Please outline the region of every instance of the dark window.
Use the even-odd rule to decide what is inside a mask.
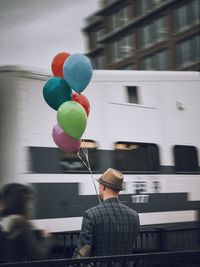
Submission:
[[[175,167],[175,171],[180,172],[198,172],[198,160],[197,151],[195,147],[193,146],[187,146],[178,145],[174,146],[174,153]]]
[[[138,97],[138,93],[137,86],[127,86],[126,89],[127,89],[128,101],[130,103],[137,103],[135,104],[139,103]]]
[[[97,148],[97,144],[91,140],[83,140],[79,151],[80,157],[75,153],[70,153],[64,152],[57,148],[47,147],[29,147],[30,155],[30,170],[34,173],[70,173],[89,172],[88,168],[94,172],[98,170],[99,166],[99,152]]]
[[[88,172],[91,167],[92,172],[93,171],[97,171],[98,170],[99,152],[97,148],[97,144],[93,141],[89,140],[84,140],[81,145],[81,149],[79,150],[80,156],[79,158],[77,154],[63,152],[60,163],[62,168],[63,172]]]
[[[118,141],[115,145],[114,155],[115,163],[115,167],[120,170],[126,172],[150,172],[159,171],[160,166],[159,159],[159,154],[157,145],[153,144],[145,143],[120,142],[119,143]]]
[[[149,70],[165,70],[169,69],[169,59],[168,61],[169,55],[169,51],[167,50],[165,50],[152,55],[145,58],[140,61],[140,69]]]
[[[177,67],[185,67],[194,63],[199,62],[200,56],[200,52],[199,48],[200,42],[200,37],[199,35],[183,41],[182,42],[177,44],[176,47],[176,53]]]
[[[174,28],[176,32],[180,32],[186,30],[187,30],[200,22],[200,11],[199,13],[200,8],[200,4],[199,0],[190,0],[182,5],[174,9],[174,19],[173,17],[174,23]]]

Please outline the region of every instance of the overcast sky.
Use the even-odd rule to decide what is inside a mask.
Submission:
[[[0,65],[25,65],[47,69],[50,68],[53,57],[60,52],[65,51],[71,54],[76,53],[87,53],[86,40],[81,30],[86,25],[85,20],[86,17],[96,12],[100,7],[100,0],[0,0]]]

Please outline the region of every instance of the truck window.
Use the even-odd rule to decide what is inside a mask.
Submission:
[[[173,148],[174,159],[175,163],[175,171],[178,172],[198,172],[198,158],[197,151],[196,147],[192,146],[179,145],[175,145]]]
[[[81,147],[79,151],[79,156],[76,154],[63,152],[61,157],[60,164],[63,172],[89,172],[88,167],[92,171],[94,172],[98,170],[99,160],[99,152],[97,147],[97,143],[91,140],[82,140]]]
[[[97,171],[99,167],[99,153],[96,141],[88,140],[83,140],[79,151],[81,159],[79,157],[76,153],[70,153],[64,152],[57,148],[51,147],[29,147],[30,157],[30,171],[34,173],[88,173],[89,171],[85,164],[88,166],[88,161],[89,160],[90,167],[93,172]],[[88,153],[88,160],[87,160],[86,156]]]
[[[138,87],[136,86],[126,86],[127,98],[129,103],[132,103],[139,104],[138,93]]]
[[[114,156],[115,164],[116,168],[124,172],[155,172],[159,171],[160,166],[158,146],[155,144],[144,143],[122,142],[116,142],[114,148]]]

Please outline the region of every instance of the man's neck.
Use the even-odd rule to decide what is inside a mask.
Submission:
[[[112,198],[118,198],[118,195],[106,195],[108,196],[104,196],[103,199],[104,200],[106,200]]]

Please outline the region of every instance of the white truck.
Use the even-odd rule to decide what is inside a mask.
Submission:
[[[98,178],[108,167],[113,167],[123,172],[125,177],[125,190],[121,192],[120,197],[122,201],[139,212],[141,225],[192,224],[196,222],[200,201],[200,77],[199,72],[144,71],[130,71],[100,70],[94,71],[92,80],[82,94],[88,98],[91,108],[86,129],[83,138],[83,146],[87,148],[92,173],[90,173],[76,154],[65,153],[58,149],[52,139],[52,129],[56,122],[56,111],[47,106],[42,93],[44,84],[52,76],[49,71],[20,66],[0,66],[0,186],[11,182],[30,183],[34,188],[36,194],[34,220],[38,226],[47,228],[52,232],[80,230],[83,211],[99,202],[92,179]]]

